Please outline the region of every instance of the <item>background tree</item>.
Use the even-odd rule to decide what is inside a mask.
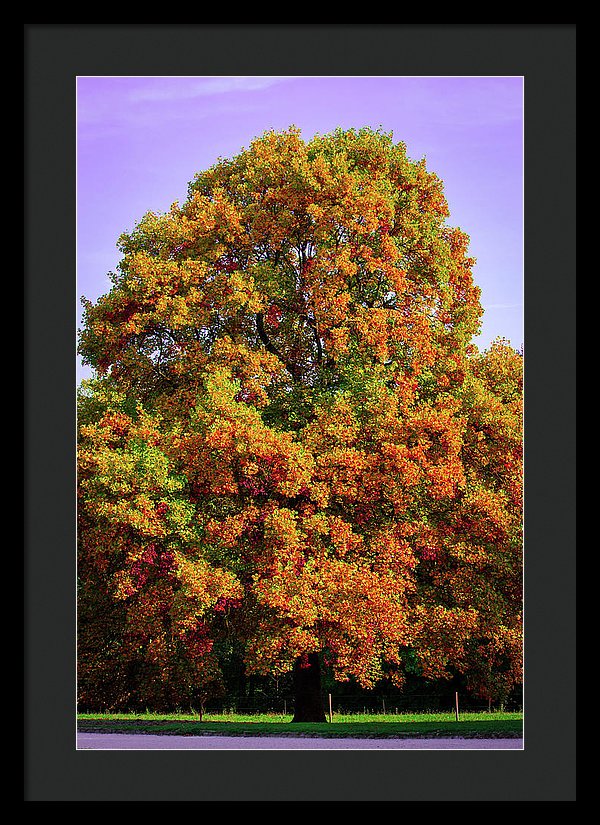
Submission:
[[[201,707],[208,696],[217,696],[224,691],[219,665],[212,650],[215,636],[200,619],[206,604],[215,605],[235,587],[231,577],[214,568],[208,578],[198,565],[190,572],[176,562],[177,547],[188,539],[190,504],[182,490],[185,481],[170,472],[157,423],[139,407],[129,416],[125,411],[132,403],[100,382],[90,382],[81,387],[79,409],[80,448],[79,455],[79,529],[78,670],[81,702],[84,706],[168,709],[186,704]]]
[[[517,591],[491,610],[488,588],[464,590],[471,569],[500,569],[499,587],[518,580],[520,546],[514,533],[515,511],[504,533],[495,528],[494,507],[503,511],[516,484],[493,445],[508,402],[494,383],[501,375],[490,362],[471,359],[469,346],[482,314],[465,233],[445,225],[449,214],[440,180],[389,135],[367,129],[334,132],[305,143],[294,128],[282,133],[268,132],[231,160],[222,160],[190,183],[187,200],[164,215],[147,214],[119,243],[123,256],[109,293],[86,307],[80,346],[84,358],[112,388],[112,400],[94,415],[81,427],[81,555],[100,569],[113,596],[124,603],[130,629],[155,662],[196,662],[196,679],[212,678],[211,651],[216,634],[226,632],[243,641],[248,672],[296,674],[296,720],[325,721],[319,694],[320,664],[330,667],[338,680],[353,678],[368,688],[385,676],[402,685],[405,656],[417,656],[424,675],[469,667],[481,647],[489,665],[518,651]],[[511,419],[512,459],[518,463],[518,433]]]
[[[523,419],[523,356],[505,340],[497,339],[486,352],[476,354],[470,361],[470,369],[463,388],[463,412],[466,416],[467,428],[464,439],[463,462],[467,478],[466,493],[457,503],[453,524],[455,538],[451,552],[454,562],[447,565],[446,580],[453,599],[461,603],[470,602],[478,606],[477,631],[469,641],[465,666],[466,684],[476,694],[500,703],[506,699],[514,685],[522,682],[522,588],[523,446],[522,441]]]

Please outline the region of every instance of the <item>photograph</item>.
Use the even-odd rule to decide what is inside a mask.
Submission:
[[[76,657],[73,717],[77,750],[364,751],[523,751],[527,746],[524,564],[524,441],[526,338],[524,320],[525,75],[521,74],[287,74],[81,74],[75,81],[76,205],[76,340],[72,354],[76,401]]]

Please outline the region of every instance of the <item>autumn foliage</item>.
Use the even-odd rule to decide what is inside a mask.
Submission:
[[[449,213],[440,179],[381,131],[339,131],[304,142],[297,129],[266,133],[233,159],[223,160],[191,181],[186,201],[162,215],[148,214],[120,242],[122,259],[109,292],[93,304],[87,301],[79,350],[98,375],[79,392],[80,680],[89,687],[108,662],[123,681],[122,698],[149,673],[177,703],[192,685],[213,696],[221,688],[215,641],[231,635],[243,645],[248,673],[284,673],[315,652],[340,681],[351,677],[367,688],[388,677],[401,687],[408,658],[430,679],[461,671],[482,696],[501,696],[521,679],[521,501],[522,355],[500,340],[482,354],[471,344],[482,315],[465,233],[446,224]]]

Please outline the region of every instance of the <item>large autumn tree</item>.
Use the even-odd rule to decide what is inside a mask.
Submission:
[[[189,684],[218,685],[215,641],[229,633],[243,644],[248,673],[294,673],[297,690],[295,720],[324,721],[318,674],[323,662],[341,680],[352,677],[367,688],[386,676],[401,686],[407,660],[431,678],[457,671],[468,673],[476,689],[490,695],[520,678],[520,355],[503,342],[483,357],[471,344],[482,315],[465,233],[446,224],[449,214],[441,180],[388,134],[368,129],[337,131],[305,142],[296,128],[266,133],[234,158],[220,161],[190,182],[187,200],[161,215],[149,213],[120,242],[122,259],[109,292],[93,304],[87,301],[79,351],[98,374],[82,394],[80,421],[79,519],[81,593],[102,592],[106,609],[117,610],[119,630],[81,652],[87,668],[104,658],[109,637],[113,654],[152,668],[167,685],[183,667]],[[94,603],[82,595],[87,628],[94,628]]]

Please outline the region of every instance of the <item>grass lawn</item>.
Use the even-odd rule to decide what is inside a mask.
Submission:
[[[457,722],[453,713],[425,714],[364,714],[333,715],[333,722],[324,724],[291,723],[291,715],[273,714],[244,715],[231,713],[217,714],[205,714],[202,723],[195,714],[162,714],[78,713],[77,726],[80,732],[140,733],[190,735],[259,736],[278,735],[341,737],[396,737],[400,736],[482,738],[518,738],[522,736],[523,713],[463,713]]]

